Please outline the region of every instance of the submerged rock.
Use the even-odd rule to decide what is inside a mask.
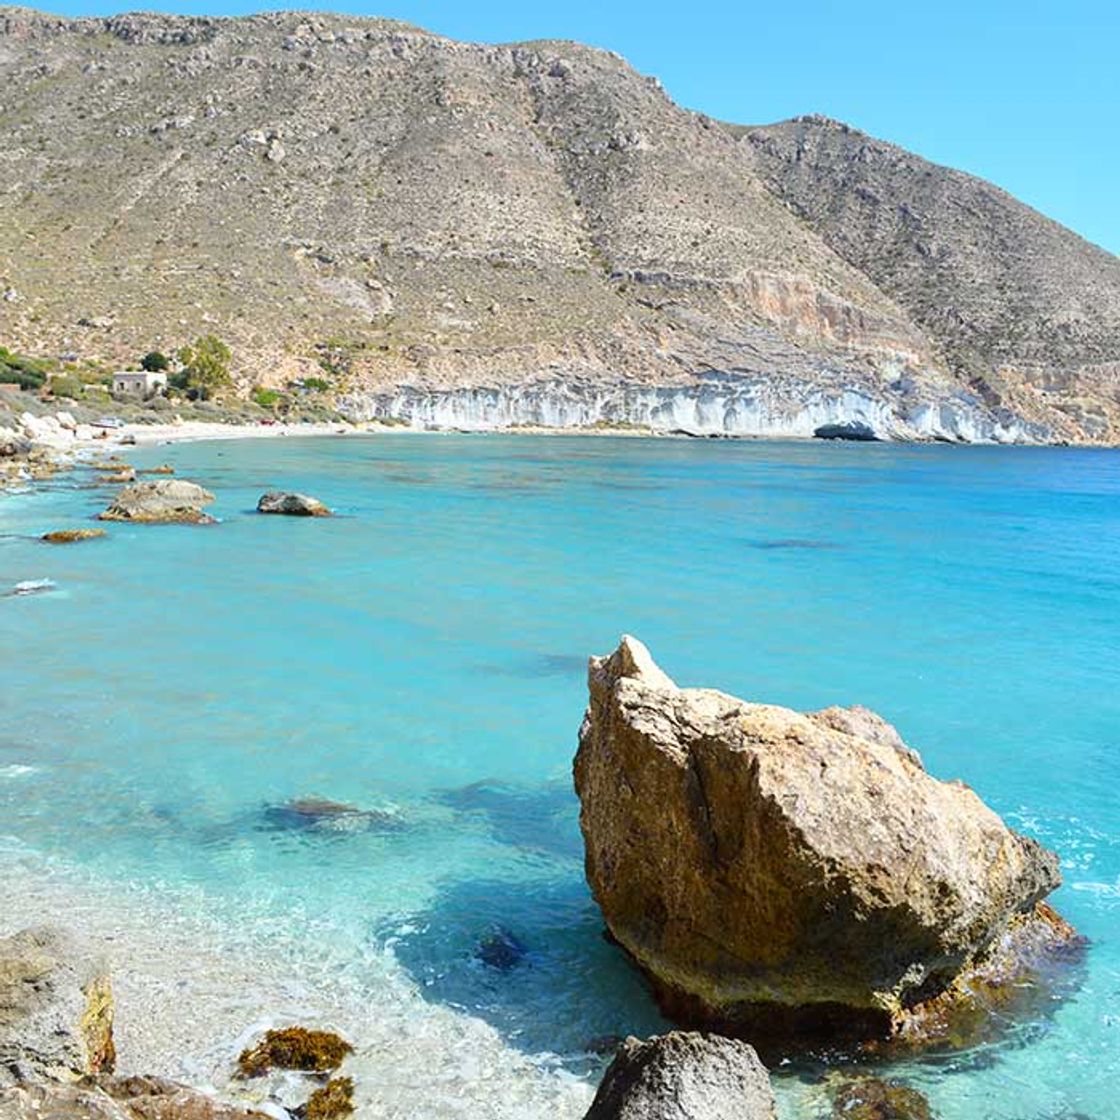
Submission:
[[[212,523],[213,519],[203,511],[203,507],[214,501],[214,495],[195,483],[177,479],[161,479],[140,482],[128,487],[120,492],[110,507],[99,515],[101,520],[149,523],[184,523],[197,524]]]
[[[85,540],[105,537],[107,535],[105,529],[83,528],[79,529],[58,530],[45,533],[40,539],[45,542],[55,544],[73,543]]]
[[[244,1077],[254,1077],[273,1069],[283,1069],[322,1073],[335,1071],[354,1048],[334,1032],[294,1027],[270,1030],[254,1046],[243,1051],[238,1058],[239,1073]]]
[[[324,503],[312,497],[292,492],[270,491],[259,499],[257,509],[259,513],[295,516],[305,516],[320,517],[331,516],[332,512]]]
[[[1057,856],[1011,830],[964,784],[933,779],[889,724],[863,708],[807,713],[743,701],[710,689],[680,689],[659,669],[641,643],[626,636],[612,656],[591,659],[590,696],[575,764],[588,879],[612,935],[641,965],[669,1017],[741,1032],[846,1034],[871,1038],[928,1031],[936,1021],[920,1010],[941,995],[946,1006],[958,1003],[964,978],[976,969],[1002,986],[1022,974],[1022,950],[1027,943],[1074,937],[1068,926],[1059,931],[1037,903],[1060,883]]]
[[[523,962],[527,951],[525,945],[508,929],[500,928],[486,936],[480,941],[476,953],[477,960],[496,971],[509,971]]]
[[[355,832],[397,828],[401,824],[396,815],[385,811],[367,810],[348,804],[312,796],[293,799],[284,803],[265,806],[260,813],[265,829],[276,831]]]
[[[754,1050],[744,1042],[712,1035],[674,1032],[645,1041],[631,1037],[625,1040],[605,1074],[585,1120],[770,1120],[777,1116],[769,1076]]]
[[[890,1081],[867,1077],[848,1082],[837,1089],[833,1094],[832,1120],[934,1120],[928,1101],[924,1095],[915,1089]]]
[[[74,938],[60,930],[45,927],[25,930],[0,940],[0,1088],[37,1079],[70,1080],[113,1070],[115,1059],[112,994],[106,972]]]

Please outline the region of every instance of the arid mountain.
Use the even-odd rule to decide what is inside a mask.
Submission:
[[[0,12],[0,343],[39,355],[77,354],[119,363],[210,331],[229,341],[243,382],[275,383],[325,369],[350,412],[453,424],[630,422],[701,432],[806,435],[821,427],[907,438],[1120,440],[1120,263],[988,186],[815,119],[760,129],[737,129],[684,110],[615,55],[565,42],[491,46],[458,43],[394,22],[291,12],[225,20],[145,15],[71,21],[11,7]]]

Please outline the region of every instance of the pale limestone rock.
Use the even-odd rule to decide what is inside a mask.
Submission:
[[[751,1046],[741,1041],[696,1033],[673,1032],[644,1041],[632,1037],[625,1040],[608,1068],[585,1120],[770,1120],[777,1116],[768,1072]]]
[[[0,1089],[34,1079],[72,1081],[84,1076],[111,1071],[116,1057],[112,1034],[113,1002],[107,973],[72,937],[57,929],[37,927],[0,939]]]
[[[214,495],[197,484],[182,479],[161,479],[139,482],[122,490],[111,505],[99,515],[101,520],[153,523],[210,523],[213,519],[203,511],[203,507],[214,500]]]

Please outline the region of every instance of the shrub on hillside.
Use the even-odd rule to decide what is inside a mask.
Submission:
[[[46,361],[12,353],[6,348],[0,346],[0,383],[17,384],[23,389],[38,389],[43,386],[47,378],[51,364]]]

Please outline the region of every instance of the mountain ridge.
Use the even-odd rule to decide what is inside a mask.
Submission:
[[[7,91],[0,117],[0,341],[38,352],[123,361],[210,330],[231,342],[242,382],[268,384],[323,371],[354,415],[455,418],[455,401],[471,398],[478,422],[532,423],[551,410],[587,422],[622,420],[732,434],[812,434],[809,421],[868,423],[882,436],[1104,442],[1120,441],[1120,314],[1120,261],[1063,243],[1056,273],[1094,292],[1095,311],[1039,271],[1013,267],[976,224],[964,227],[996,279],[1033,310],[1022,353],[992,340],[1008,319],[944,264],[927,261],[878,209],[871,218],[850,200],[865,185],[813,115],[770,126],[732,126],[675,105],[660,86],[612,52],[556,39],[493,45],[462,43],[396,21],[289,11],[220,18],[137,13],[73,20],[21,8],[0,8],[0,75]],[[1008,195],[1012,211],[998,218],[1018,240],[1042,236]],[[900,206],[925,197],[905,175],[890,187]],[[1064,334],[1049,340],[1042,298],[1052,298]],[[930,310],[961,305],[962,326]],[[863,145],[882,143],[839,123]],[[879,154],[875,175],[896,174]]]

